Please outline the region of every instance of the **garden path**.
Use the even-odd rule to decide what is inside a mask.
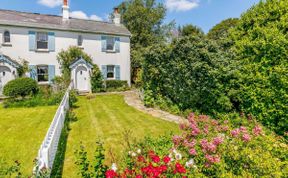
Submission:
[[[129,90],[131,91],[119,92],[114,92],[104,93],[100,93],[100,95],[111,94],[116,93],[114,94],[119,94],[124,95],[124,99],[126,103],[130,106],[135,108],[138,110],[151,115],[157,118],[159,118],[168,121],[173,122],[178,124],[182,122],[185,122],[185,118],[175,115],[169,113],[156,108],[150,108],[145,106],[141,99],[140,94],[137,90]],[[97,95],[99,95],[98,93]]]

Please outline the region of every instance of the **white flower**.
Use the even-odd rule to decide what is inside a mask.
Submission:
[[[134,152],[132,152],[131,155],[133,157],[135,157],[137,154]]]
[[[174,149],[172,150],[174,154],[177,154],[178,153],[176,149]]]
[[[141,149],[138,149],[137,152],[139,154],[141,154]]]
[[[187,162],[186,162],[185,166],[189,168],[194,165],[194,161],[195,160],[191,159]]]
[[[117,167],[116,163],[113,163],[111,167],[112,170],[116,172],[117,171]]]
[[[181,160],[182,159],[182,155],[179,153],[175,153],[175,156],[176,160]]]
[[[132,152],[130,151],[129,150],[128,155],[131,155]]]
[[[173,156],[170,152],[169,157],[169,158],[173,158]]]

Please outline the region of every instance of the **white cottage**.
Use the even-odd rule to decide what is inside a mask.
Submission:
[[[63,0],[62,16],[48,15],[33,13],[20,12],[8,10],[0,10],[0,91],[7,82],[13,79],[17,76],[17,68],[19,65],[18,60],[23,59],[29,62],[30,73],[29,76],[34,79],[40,84],[49,84],[54,77],[61,75],[61,67],[57,60],[57,54],[62,50],[68,49],[71,46],[77,46],[81,48],[92,57],[93,63],[98,65],[103,75],[105,80],[126,80],[130,86],[130,38],[131,34],[120,22],[120,15],[117,9],[114,10],[114,16],[111,22],[104,22],[71,18],[69,14],[68,0]],[[90,91],[90,73],[92,65],[87,63],[80,58],[75,60],[71,66],[72,72],[71,74],[74,84],[79,91]]]

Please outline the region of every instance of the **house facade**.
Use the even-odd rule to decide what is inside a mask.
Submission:
[[[17,67],[22,59],[27,60],[30,71],[28,76],[34,79],[40,84],[50,84],[52,80],[55,76],[61,76],[61,66],[58,62],[57,57],[58,53],[69,48],[71,46],[77,46],[83,49],[87,54],[91,56],[94,64],[97,64],[101,71],[105,80],[126,80],[130,86],[130,33],[120,22],[120,15],[116,8],[112,22],[103,22],[88,20],[76,19],[69,17],[69,8],[67,0],[63,0],[62,16],[48,15],[21,12],[6,10],[0,10],[0,87],[0,91],[7,82],[17,77]],[[71,76],[77,90],[87,91],[91,91],[90,82],[90,74],[93,66],[84,62],[80,59],[75,59],[72,65],[73,73]]]

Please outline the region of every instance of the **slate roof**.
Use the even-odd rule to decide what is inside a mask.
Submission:
[[[0,25],[14,26],[23,27],[29,27],[33,28],[50,29],[68,31],[83,32],[90,33],[107,34],[125,36],[131,36],[131,33],[122,25],[116,25],[112,23],[106,22],[79,19],[71,18],[69,20],[63,21],[61,16],[32,13],[23,12],[8,10],[0,10]]]

